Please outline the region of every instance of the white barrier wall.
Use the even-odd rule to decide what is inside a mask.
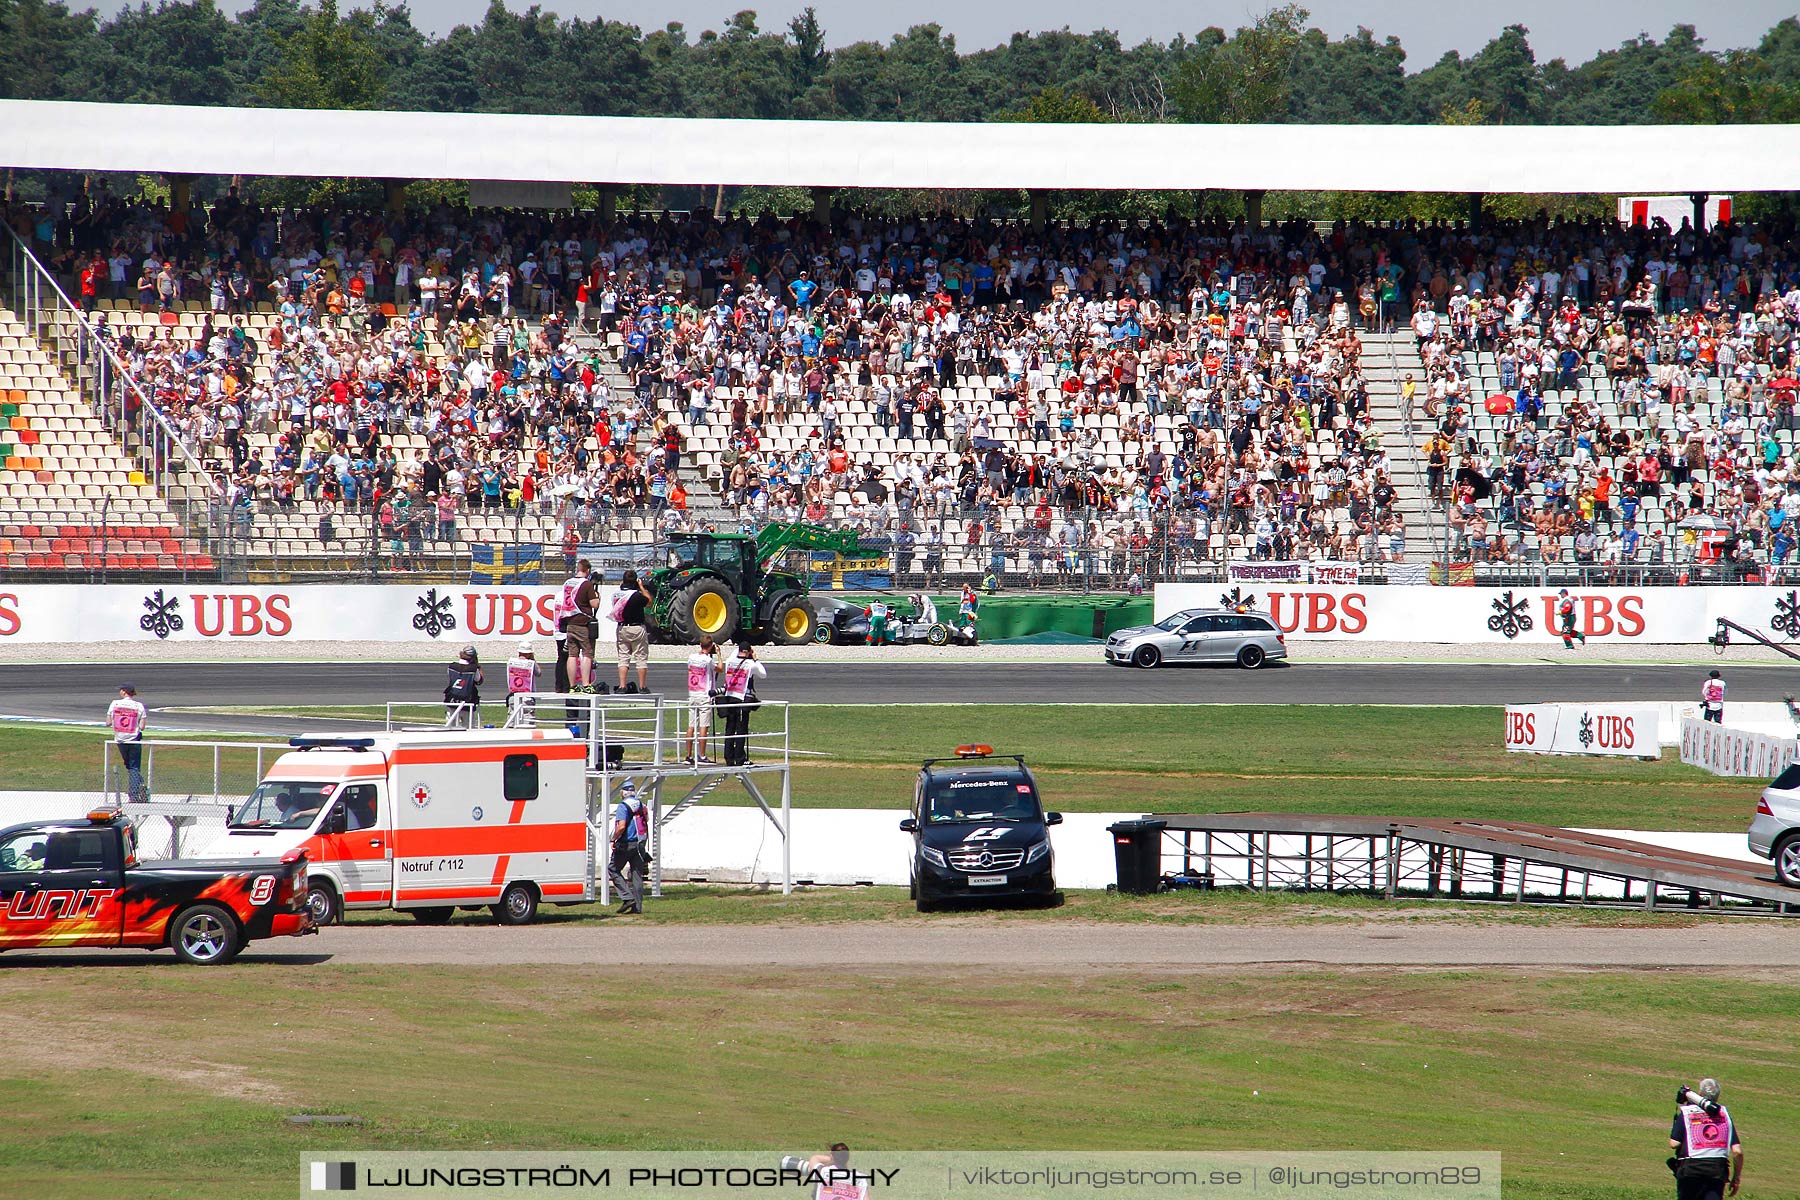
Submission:
[[[1658,758],[1661,752],[1659,709],[1657,705],[1592,705],[1550,704],[1506,707],[1504,748],[1516,752]]]
[[[1800,744],[1793,735],[1777,736],[1685,717],[1681,724],[1680,755],[1682,763],[1699,766],[1716,775],[1772,779],[1793,764],[1800,755]]]
[[[823,884],[906,885],[911,838],[897,829],[903,810],[800,809],[794,812],[793,872],[795,880]],[[780,883],[780,841],[758,809],[747,807],[699,806],[668,825],[662,855],[665,877],[673,881],[703,878],[721,882]],[[1051,831],[1059,887],[1100,890],[1117,881],[1110,824],[1141,818],[1142,813],[1071,813]],[[105,799],[94,793],[0,792],[0,825],[78,815]],[[1584,830],[1719,857],[1754,861],[1742,833],[1713,833]],[[1215,876],[1221,885],[1242,884],[1238,863],[1222,858],[1215,862]],[[1272,854],[1298,854],[1304,838],[1274,838]],[[1171,842],[1165,841],[1165,870],[1173,870],[1180,864]],[[1401,865],[1409,869],[1417,865],[1410,857]],[[1202,839],[1195,837],[1196,855]]]
[[[1216,584],[1158,584],[1154,591],[1154,610],[1157,620],[1179,610],[1245,604],[1269,616],[1294,641],[1323,640],[1560,645],[1556,615],[1558,588],[1522,587],[1343,586],[1285,583],[1220,585]],[[1696,644],[1715,633],[1720,616],[1791,638],[1800,635],[1800,590],[1787,587],[1693,587],[1570,589],[1576,602],[1577,629],[1587,635],[1590,645],[1610,642]]]
[[[558,587],[354,585],[259,586],[147,585],[0,585],[0,641],[38,643],[126,640],[161,641],[250,640],[265,642],[316,640],[446,641],[454,644],[476,637],[553,637],[555,630],[554,612]],[[610,619],[601,612],[599,641],[614,637]]]

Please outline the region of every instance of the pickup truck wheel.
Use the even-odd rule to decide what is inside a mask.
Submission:
[[[180,961],[195,965],[212,965],[225,963],[235,957],[241,947],[241,937],[235,922],[226,910],[214,904],[198,904],[181,911],[171,925],[170,944]]]
[[[437,926],[448,924],[456,911],[453,906],[419,908],[411,910],[414,917],[418,924]]]
[[[316,925],[323,926],[337,922],[342,914],[337,892],[330,882],[323,880],[310,882],[307,898],[307,904]]]
[[[504,925],[527,925],[535,918],[538,905],[537,893],[529,884],[515,883],[504,891],[499,903],[491,907],[497,922]]]

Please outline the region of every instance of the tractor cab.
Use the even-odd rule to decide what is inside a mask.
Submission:
[[[675,533],[659,546],[655,561],[660,564],[645,581],[653,597],[649,618],[661,637],[690,644],[707,635],[719,644],[737,637],[795,645],[813,641],[816,619],[806,599],[809,587],[805,562],[785,563],[788,557],[804,551],[824,550],[841,555],[859,553],[860,541],[855,533],[802,524],[769,523],[755,534]]]

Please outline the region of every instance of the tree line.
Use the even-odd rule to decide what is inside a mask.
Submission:
[[[937,24],[914,25],[888,39],[828,48],[825,30],[809,8],[778,30],[764,30],[751,9],[697,34],[676,22],[651,30],[617,20],[565,18],[534,5],[520,12],[494,0],[482,20],[434,38],[417,27],[404,3],[340,11],[336,1],[261,0],[232,17],[211,0],[148,0],[108,17],[54,0],[0,0],[0,97],[173,104],[601,115],[844,120],[1604,124],[1781,122],[1800,120],[1800,20],[1786,17],[1749,48],[1710,49],[1691,25],[1677,24],[1660,39],[1641,32],[1583,62],[1539,61],[1525,27],[1510,24],[1471,56],[1451,52],[1417,70],[1397,37],[1376,38],[1367,28],[1337,39],[1310,25],[1307,9],[1291,3],[1231,32],[1218,28],[1127,47],[1112,31],[1019,33],[1002,45],[965,51]]]

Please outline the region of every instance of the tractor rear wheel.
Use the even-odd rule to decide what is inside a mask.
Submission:
[[[802,645],[814,640],[815,620],[810,607],[802,597],[795,595],[782,600],[772,609],[770,627],[773,640],[780,645]]]
[[[702,635],[709,636],[720,645],[731,638],[737,627],[737,602],[725,584],[716,579],[700,579],[688,584],[677,593],[670,608],[672,630],[682,642],[697,643]]]

